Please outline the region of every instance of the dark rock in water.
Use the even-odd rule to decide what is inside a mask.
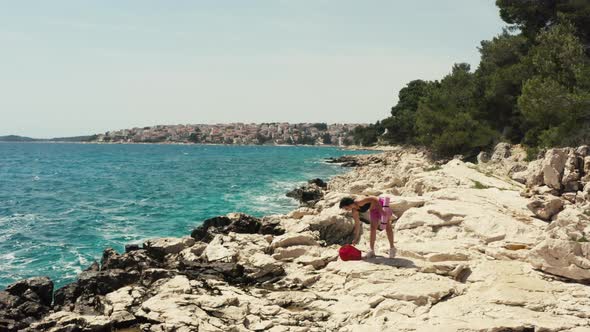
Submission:
[[[260,228],[259,233],[265,235],[272,235],[277,236],[282,235],[285,233],[285,229],[281,226],[280,221],[281,220],[270,217],[265,217],[261,220],[261,224],[262,224]]]
[[[217,234],[228,234],[229,232],[242,233],[250,233],[248,234],[258,233],[261,227],[260,219],[241,213],[233,213],[226,216],[219,216],[205,220],[202,225],[199,226],[192,231],[191,235],[195,240],[209,243]]]
[[[310,189],[306,187],[300,187],[289,192],[285,195],[288,197],[294,198],[303,203],[320,200],[323,195],[321,191],[316,189]]]
[[[35,277],[16,282],[6,287],[5,291],[15,296],[21,297],[29,290],[33,292],[39,297],[40,303],[47,306],[51,305],[54,285],[52,281],[47,277]]]
[[[261,226],[260,219],[246,214],[240,213],[233,213],[227,215],[232,221],[224,230],[224,232],[246,233],[251,234],[258,233]]]
[[[228,217],[224,216],[218,216],[205,220],[201,225],[196,228],[191,232],[191,236],[197,241],[210,242],[215,236],[217,234],[221,233],[223,228],[227,227],[232,221]]]
[[[139,245],[137,244],[126,244],[125,247],[125,252],[128,253],[134,251],[139,250],[141,249]]]
[[[49,312],[53,293],[53,282],[47,277],[35,277],[16,282],[8,286],[5,290],[0,292],[0,331],[15,331],[24,329],[33,322],[41,318]]]
[[[312,206],[324,196],[324,192],[322,188],[314,183],[305,185],[295,189],[287,193],[286,196],[293,198],[299,201],[301,206]]]
[[[326,159],[326,163],[340,163],[342,167],[355,167],[360,166],[360,165],[356,157],[352,156],[340,156],[342,157],[334,158],[328,158]]]
[[[316,186],[326,189],[328,184],[326,182],[319,178],[316,178],[308,181],[309,184],[313,184],[318,185]]]
[[[86,271],[98,271],[100,270],[100,266],[98,262],[94,261],[90,266],[83,270]]]

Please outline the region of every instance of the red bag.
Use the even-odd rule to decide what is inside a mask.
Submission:
[[[362,254],[360,250],[351,245],[345,245],[339,249],[339,253],[340,259],[344,261],[355,260],[361,260],[361,256]]]

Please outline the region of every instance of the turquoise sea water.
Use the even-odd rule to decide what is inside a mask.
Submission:
[[[313,177],[327,178],[344,171],[341,167],[324,163],[323,158],[355,153],[334,148],[302,147],[173,145],[131,145],[50,144],[0,143],[0,290],[13,281],[31,276],[48,275],[59,286],[72,281],[79,272],[95,260],[99,260],[103,249],[110,246],[121,252],[126,243],[139,243],[143,240],[152,237],[188,235],[193,228],[206,218],[230,212],[239,211],[258,216],[287,212],[298,205],[295,201],[284,196],[286,192]]]

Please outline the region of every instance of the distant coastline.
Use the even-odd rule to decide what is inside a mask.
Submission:
[[[90,135],[84,136],[62,137],[44,139],[27,137],[26,136],[12,135],[6,135],[4,136],[0,136],[0,142],[22,143],[45,142],[59,142],[63,143],[70,142],[82,142],[90,140],[93,137]]]
[[[173,142],[106,142],[84,141],[67,141],[45,140],[19,141],[4,141],[0,139],[0,144],[12,143],[25,144],[77,144],[100,145],[168,145],[191,146],[231,146],[242,147],[246,146],[259,147],[305,147],[328,148],[337,148],[342,150],[357,151],[374,151],[378,152],[391,150],[394,147],[384,146],[370,146],[372,147],[353,145],[346,146],[330,145],[315,145],[295,144],[291,145],[287,144],[231,144],[209,143],[195,143]]]
[[[263,123],[259,124],[249,123],[205,124],[170,125],[160,125],[117,130],[98,134],[81,136],[40,139],[16,135],[0,136],[0,142],[51,142],[74,143],[124,144],[173,144],[184,145],[194,144],[215,145],[260,146],[264,145],[273,146],[318,146],[345,147],[354,145],[354,131],[366,125],[362,124],[290,123]]]

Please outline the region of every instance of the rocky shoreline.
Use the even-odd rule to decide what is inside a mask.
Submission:
[[[290,194],[302,201],[302,206],[286,215],[274,215],[261,218],[235,213],[206,220],[187,237],[150,239],[141,245],[129,244],[123,254],[109,248],[104,251],[102,259],[81,273],[76,281],[54,291],[52,281],[42,276],[19,281],[0,291],[0,331],[409,331],[589,331],[590,320],[590,148],[550,149],[529,164],[521,147],[501,144],[488,154],[480,154],[477,165],[456,159],[443,163],[434,163],[425,151],[409,148],[391,148],[379,154],[349,157],[335,162],[350,163],[351,171],[324,183],[316,180]],[[391,197],[391,206],[396,216],[395,234],[398,258],[385,258],[387,240],[382,232],[377,235],[377,258],[354,262],[338,261],[337,249],[352,239],[353,222],[348,214],[338,208],[338,200],[347,195],[386,195]],[[366,227],[358,248],[367,250],[368,233]]]

